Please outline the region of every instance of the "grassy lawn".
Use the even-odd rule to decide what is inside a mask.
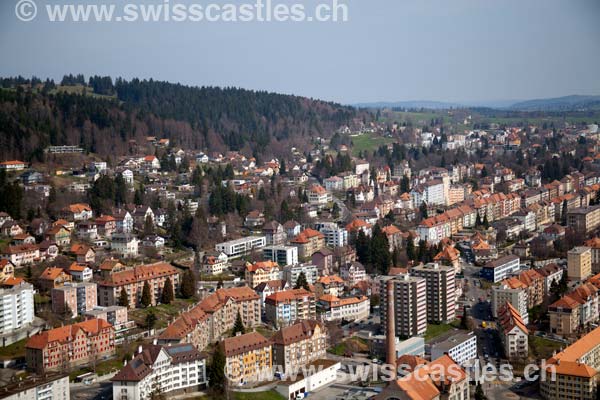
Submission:
[[[99,376],[105,375],[110,373],[115,370],[120,370],[123,366],[123,362],[119,359],[112,359],[104,361],[98,362],[96,365],[95,373]],[[74,371],[69,374],[69,379],[73,382],[76,378],[76,377],[84,373],[93,372],[93,368],[88,366]]]
[[[537,336],[533,335],[529,335],[529,341],[530,355],[536,358],[541,358],[546,359],[552,356],[553,351],[560,351],[561,347],[566,347],[566,344]]]
[[[8,359],[22,356],[25,357],[25,346],[28,338],[21,340],[10,345],[5,347],[0,347],[0,359]]]
[[[329,349],[328,348],[328,352],[335,355],[342,356],[344,355],[346,351],[346,347],[345,343],[342,342]]]
[[[275,391],[271,390],[272,391],[258,392],[234,392],[233,398],[236,400],[284,400],[285,398]]]
[[[371,134],[365,134],[358,136],[352,136],[351,138],[353,145],[352,149],[353,155],[358,156],[359,152],[365,151],[372,152],[378,149],[381,145],[385,145],[394,142],[394,139]]]
[[[426,332],[424,338],[426,342],[427,342],[445,333],[454,328],[456,327],[450,324],[428,324]]]
[[[129,315],[130,319],[134,320],[138,326],[145,327],[146,316],[151,312],[154,312],[157,318],[154,328],[164,328],[167,326],[170,319],[177,316],[181,311],[186,309],[196,301],[193,299],[176,299],[172,304],[161,304],[157,306],[140,309],[130,310]]]

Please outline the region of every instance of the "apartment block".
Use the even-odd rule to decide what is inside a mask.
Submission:
[[[272,261],[262,261],[246,266],[245,273],[245,281],[249,287],[253,288],[264,282],[273,280],[280,279],[281,275],[280,269],[277,263]]]
[[[271,380],[273,376],[272,357],[272,349],[271,342],[259,333],[255,332],[224,339],[220,344],[223,348],[226,360],[226,376],[231,385],[240,386],[245,384]]]
[[[381,325],[386,327],[387,321],[387,310],[388,302],[393,301],[395,313],[395,331],[397,336],[402,337],[410,337],[424,334],[427,327],[427,301],[426,299],[427,287],[425,278],[417,277],[404,274],[393,276],[386,276],[380,277],[379,283],[380,287],[379,290],[381,298],[380,312],[381,318]],[[394,299],[388,299],[386,287],[388,281],[393,281],[394,291]]]
[[[370,313],[370,299],[365,296],[339,298],[330,294],[325,294],[318,299],[318,307],[321,312],[321,318],[325,321],[353,321],[367,319]]]
[[[302,288],[283,291],[281,291],[268,296],[265,300],[265,318],[276,326],[287,326],[300,319],[316,319],[316,303],[314,294]]]
[[[115,376],[111,378],[113,391],[113,400],[144,400],[152,397],[156,393],[172,396],[190,391],[197,391],[208,386],[205,357],[192,344],[178,344],[170,346],[160,346],[155,343],[139,346],[138,350],[131,361],[125,361],[125,365]]]
[[[319,273],[318,269],[316,265],[312,264],[304,263],[306,264],[289,265],[283,268],[283,278],[293,287],[295,287],[298,278],[301,273],[303,273],[307,280],[308,284],[312,285],[316,283],[319,277]]]
[[[448,323],[455,319],[455,301],[456,297],[455,290],[455,269],[451,266],[446,266],[436,263],[429,263],[429,264],[417,266],[411,269],[411,274],[415,276],[424,278],[426,282],[427,318],[429,322],[438,323]]]
[[[321,358],[325,358],[327,346],[327,329],[322,323],[311,320],[305,320],[281,329],[271,338],[273,345],[273,364],[277,372],[287,373],[308,364],[313,361]]]
[[[526,288],[522,287],[514,288],[504,282],[499,285],[492,287],[492,315],[496,318],[498,318],[500,309],[506,302],[510,303],[519,313],[524,321],[525,324],[528,324],[528,293]]]
[[[261,249],[266,246],[266,236],[250,236],[248,237],[242,238],[221,243],[219,243],[215,246],[215,250],[224,253],[231,259],[239,258],[250,253],[256,249]]]
[[[74,367],[91,363],[114,354],[115,350],[114,335],[114,328],[107,321],[100,319],[91,319],[86,321],[53,329],[39,333],[30,337],[26,345],[26,361],[28,369],[40,374],[50,371],[64,371]]]
[[[32,285],[28,283],[22,282],[20,284],[6,288],[0,288],[0,310],[2,310],[2,318],[0,318],[0,335],[7,335],[12,333],[17,330],[27,327],[34,321],[34,289]]]
[[[540,393],[545,400],[575,399],[592,400],[597,398],[597,378],[600,367],[600,343],[598,339],[600,335],[600,328],[596,328],[563,350],[547,360],[547,379],[540,381]],[[556,373],[556,379],[552,379],[552,372]]]
[[[529,333],[526,324],[518,310],[512,306],[511,302],[505,302],[500,308],[498,314],[498,326],[500,334],[504,347],[504,354],[509,359],[526,359],[528,355],[528,337]]]
[[[97,306],[97,287],[96,283],[90,282],[69,282],[62,286],[51,290],[52,310],[55,314],[64,315],[68,310],[72,318],[82,315],[93,309]]]
[[[263,249],[263,258],[266,260],[273,261],[283,266],[289,265],[293,265],[298,263],[298,247],[292,246],[276,245],[278,246],[268,246]]]
[[[600,206],[593,206],[589,207],[584,207],[568,210],[567,215],[567,226],[579,233],[584,234],[592,232],[600,226]]]
[[[132,268],[113,273],[104,280],[98,284],[98,304],[102,306],[112,306],[118,304],[121,291],[125,290],[127,294],[130,308],[134,308],[140,304],[144,285],[147,281],[151,290],[151,304],[155,305],[160,301],[164,285],[167,279],[170,279],[175,292],[179,289],[179,273],[177,269],[168,263],[158,263],[154,264],[136,266]]]
[[[432,345],[431,348],[431,359],[437,359],[441,357],[445,354],[447,354],[459,365],[464,365],[477,357],[477,336],[472,333],[460,333],[452,336],[446,340]]]
[[[585,281],[592,273],[592,252],[591,248],[583,246],[576,247],[568,251],[568,268],[567,270],[569,279],[576,281]]]
[[[69,375],[62,373],[47,373],[44,377],[32,376],[21,380],[17,383],[8,384],[3,386],[0,395],[1,400],[23,400],[27,399],[44,400],[70,400],[70,396]]]
[[[485,279],[494,283],[497,283],[504,279],[510,275],[518,271],[520,267],[520,258],[515,255],[507,255],[496,260],[489,262],[482,267],[481,272],[481,277]]]

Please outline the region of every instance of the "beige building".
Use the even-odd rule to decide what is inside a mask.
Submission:
[[[144,284],[148,281],[151,291],[151,304],[155,305],[160,301],[163,288],[167,279],[170,279],[175,292],[177,292],[179,285],[179,273],[177,269],[171,265],[165,262],[148,265],[142,265],[120,271],[121,272],[114,272],[98,285],[98,303],[102,306],[107,306],[118,305],[121,291],[126,290],[130,308],[135,308],[141,301]]]
[[[305,320],[281,329],[272,337],[273,349],[273,364],[276,372],[284,373],[295,372],[293,368],[299,368],[313,361],[321,358],[325,358],[327,346],[327,329],[322,323],[311,320]]]
[[[591,248],[583,246],[579,247],[576,247],[568,251],[568,275],[569,279],[577,281],[585,281],[592,273],[592,253]]]
[[[519,358],[526,358],[528,354],[528,330],[518,310],[512,306],[508,301],[500,309],[498,320],[498,326],[500,334],[504,347],[505,356],[510,359]]]
[[[316,319],[316,303],[314,294],[302,288],[296,289],[280,291],[267,296],[265,300],[265,311],[266,319],[276,326],[287,326],[298,320],[311,319]]]
[[[596,399],[597,381],[598,371],[600,367],[600,328],[597,328],[589,333],[546,361],[549,365],[546,371],[546,379],[540,381],[540,392],[543,398],[549,400],[577,399],[588,400]],[[553,380],[552,371],[556,374]]]
[[[429,263],[425,265],[419,265],[411,269],[411,274],[415,276],[425,278],[426,282],[427,320],[434,323],[449,323],[455,319],[455,268],[451,266],[446,266],[436,263]]]
[[[593,206],[589,207],[576,208],[568,211],[567,216],[567,225],[578,233],[587,234],[594,230],[600,226],[600,206]]]
[[[280,279],[280,270],[277,262],[271,261],[263,261],[248,265],[247,264],[245,271],[245,279],[247,284],[250,288],[254,288],[260,284],[266,282],[274,280]]]
[[[395,332],[398,337],[410,337],[424,334],[427,327],[427,318],[426,279],[406,274],[401,274],[394,276],[386,276],[380,277],[379,284],[380,286],[379,291],[381,298],[380,312],[381,316],[381,326],[386,326],[387,322],[387,309],[388,301],[394,301],[395,319]],[[394,299],[388,299],[386,285],[389,280],[393,280],[394,292]]]
[[[200,350],[204,350],[209,344],[220,339],[228,331],[232,329],[239,312],[246,329],[259,325],[261,320],[261,305],[260,296],[248,287],[240,287],[219,289],[214,293],[206,297],[194,307],[183,313],[164,330],[159,337],[159,342],[163,344],[174,343],[192,343]]]

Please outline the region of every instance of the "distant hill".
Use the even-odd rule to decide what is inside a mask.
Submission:
[[[87,85],[82,76],[71,77],[58,86],[52,82],[30,81],[19,78],[0,79],[0,159],[14,158],[41,159],[44,148],[50,145],[80,145],[87,151],[104,155],[124,155],[137,150],[131,146],[145,145],[146,136],[168,137],[173,145],[191,149],[204,149],[210,151],[243,150],[248,154],[265,155],[279,154],[293,146],[303,146],[316,136],[331,136],[341,125],[350,125],[368,114],[351,107],[308,98],[235,88],[193,87],[159,81],[134,79],[130,81],[118,79],[113,83],[109,77],[92,77]]]
[[[524,101],[513,104],[509,108],[513,110],[526,111],[565,111],[588,110],[596,110],[600,109],[600,96],[571,95],[557,98],[539,99]]]
[[[355,104],[354,106],[359,108],[374,109],[381,109],[385,108],[394,109],[439,109],[460,108],[465,106],[457,103],[442,102],[432,101],[400,101],[398,102],[383,102],[363,103]]]

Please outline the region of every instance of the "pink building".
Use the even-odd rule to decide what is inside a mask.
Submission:
[[[84,314],[88,311],[93,310],[97,305],[97,287],[96,283],[88,282],[69,282],[62,286],[51,290],[52,306],[53,312],[60,315],[64,315],[69,309],[73,318]]]

